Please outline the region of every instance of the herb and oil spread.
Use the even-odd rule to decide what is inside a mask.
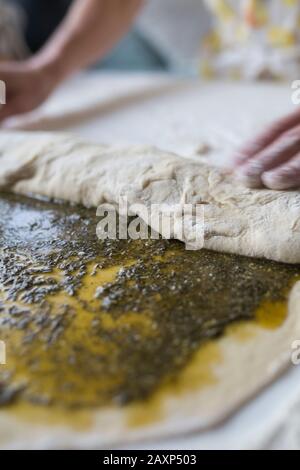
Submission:
[[[183,244],[174,240],[98,240],[96,235],[97,211],[63,203],[3,194],[0,199],[0,337],[6,344],[7,365],[0,367],[0,406],[18,409],[22,404],[35,409],[88,410],[108,405],[121,406],[145,402],[164,384],[175,385],[182,376],[187,387],[196,356],[199,386],[210,382],[209,366],[216,358],[214,345],[228,326],[255,321],[264,328],[278,328],[284,322],[287,311],[286,298],[290,288],[300,275],[300,266],[289,265],[208,251],[186,251]]]

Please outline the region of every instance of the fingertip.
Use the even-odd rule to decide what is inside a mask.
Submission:
[[[1,122],[1,119],[0,122],[0,128],[5,130],[9,130],[14,128],[14,118],[12,117],[8,117]]]
[[[291,174],[287,171],[282,170],[280,171],[273,171],[265,172],[262,176],[262,181],[265,186],[270,189],[275,190],[287,190],[296,188],[300,186],[300,178],[295,178],[295,176]]]
[[[240,167],[235,171],[235,175],[238,181],[239,181],[246,186],[250,188],[258,188],[262,186],[262,183],[261,176],[263,172],[263,168],[261,164],[257,162],[251,162],[251,164],[244,165]]]
[[[245,145],[241,148],[237,150],[235,154],[233,155],[232,162],[233,166],[238,167],[242,165],[246,164],[247,161],[253,158],[262,150],[262,146],[255,142],[252,142]]]

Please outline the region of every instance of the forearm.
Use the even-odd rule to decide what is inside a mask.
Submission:
[[[52,37],[40,52],[33,57],[31,62],[38,67],[43,67],[47,68],[55,74],[58,81],[61,81],[69,75],[91,64],[106,55],[109,51],[126,32],[129,28],[139,9],[143,0],[76,0],[74,4],[71,8],[67,16]]]

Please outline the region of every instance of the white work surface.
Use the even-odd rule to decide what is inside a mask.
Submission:
[[[103,143],[141,143],[155,145],[166,150],[197,158],[202,144],[212,144],[215,150],[206,156],[213,162],[221,163],[232,155],[233,149],[254,132],[261,130],[266,123],[292,109],[290,84],[233,84],[221,82],[208,84],[193,80],[180,80],[161,75],[129,75],[94,73],[77,77],[66,84],[55,94],[43,109],[25,119],[12,120],[9,124],[22,128],[76,132],[88,139]],[[221,426],[208,431],[175,439],[148,443],[146,448],[191,449],[274,448],[300,448],[300,367],[291,366],[290,370]],[[139,444],[139,448],[146,447]]]

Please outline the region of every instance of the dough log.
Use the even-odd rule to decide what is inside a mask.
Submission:
[[[85,142],[73,136],[52,133],[0,132],[0,190],[24,194],[37,194],[83,204],[88,207],[96,207],[102,203],[118,204],[120,197],[126,196],[130,204],[137,203],[146,205],[148,209],[154,204],[172,208],[179,204],[203,204],[204,216],[204,224],[198,229],[204,231],[204,247],[213,250],[269,259],[287,263],[300,263],[300,191],[280,191],[247,189],[219,170],[201,163],[150,147],[140,147],[136,146],[125,148],[99,145]],[[178,234],[175,227],[173,237],[188,243],[191,233]],[[144,216],[137,210],[137,215]]]

